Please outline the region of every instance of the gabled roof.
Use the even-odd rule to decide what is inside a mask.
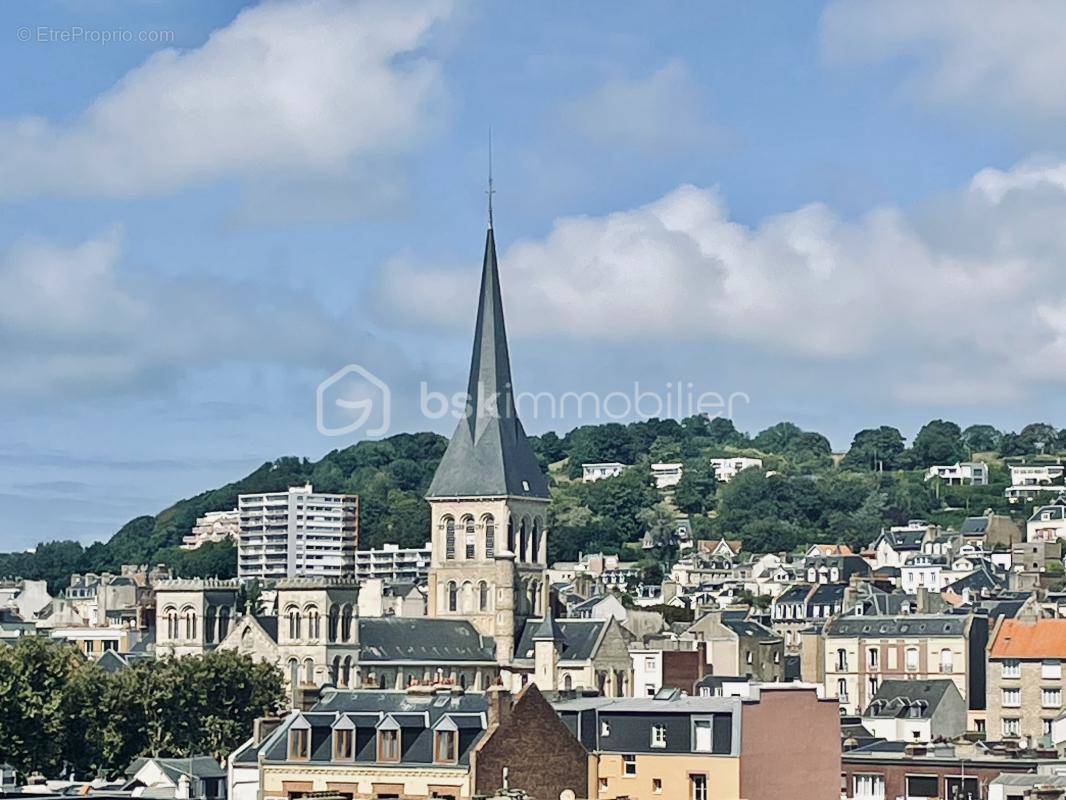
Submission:
[[[584,661],[594,657],[600,641],[613,620],[609,619],[560,619],[555,621],[555,626],[562,637],[562,648],[559,655],[560,661]],[[516,660],[532,659],[536,634],[542,629],[542,619],[530,619],[525,624],[516,648]]]
[[[1048,658],[1060,659],[1066,657],[1066,619],[1039,619],[1031,621],[1012,619],[1004,619],[998,628],[990,648],[989,658],[1039,659]]]
[[[121,655],[113,650],[107,650],[96,661],[97,666],[108,673],[116,673],[129,666],[128,661]]]
[[[414,617],[358,618],[358,636],[361,662],[393,661],[438,662],[495,662],[495,647],[492,638],[480,635],[470,621]]]
[[[863,715],[864,718],[900,718],[904,717],[926,719],[932,717],[946,696],[953,690],[958,694],[958,690],[950,679],[940,680],[886,680],[882,682]]]
[[[459,422],[433,478],[427,498],[510,496],[549,499],[547,481],[533,452],[517,414],[512,383],[493,230],[487,231],[481,286],[467,394],[467,413]]]

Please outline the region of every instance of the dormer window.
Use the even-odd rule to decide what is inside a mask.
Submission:
[[[448,716],[444,716],[434,728],[434,762],[441,764],[453,764],[458,762],[458,728],[454,721]]]
[[[379,725],[377,731],[377,761],[388,763],[399,763],[401,754],[401,730],[397,722],[391,717],[386,717]]]
[[[333,748],[333,761],[350,761],[354,759],[354,747],[355,725],[348,716],[342,716],[333,726],[332,734]]]
[[[290,727],[288,735],[288,751],[290,760],[305,761],[310,759],[311,743],[311,729],[309,723],[301,716],[296,719]]]

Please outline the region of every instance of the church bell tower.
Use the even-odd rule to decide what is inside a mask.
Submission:
[[[490,221],[486,239],[465,416],[460,420],[434,476],[427,497],[432,509],[432,549],[428,589],[429,616],[442,618],[455,617],[469,619],[482,634],[495,638],[498,663],[509,664],[514,654],[516,636],[527,618],[544,615],[548,602],[545,578],[547,551],[546,513],[549,501],[548,485],[517,415],[512,383],[490,206]]]

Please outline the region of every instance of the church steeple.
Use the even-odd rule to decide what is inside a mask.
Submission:
[[[547,483],[518,418],[513,390],[493,229],[490,224],[487,233],[468,387],[466,415],[460,421],[431,483],[427,498],[511,496],[548,499]]]

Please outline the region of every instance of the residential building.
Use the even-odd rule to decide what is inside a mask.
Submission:
[[[705,676],[708,667],[703,644],[697,643],[697,649],[630,649],[630,655],[633,665],[633,697],[653,697],[664,689],[678,689],[687,694],[698,694],[697,686]]]
[[[330,578],[351,578],[355,572],[355,554],[358,546],[359,526],[359,501],[356,495],[315,493],[310,484],[280,492],[239,495],[240,529],[238,547],[238,575],[241,579]]]
[[[982,462],[958,462],[953,465],[938,465],[929,467],[925,475],[926,481],[936,478],[946,483],[975,486],[988,486],[989,476],[988,465]]]
[[[800,653],[801,633],[813,623],[820,623],[843,612],[847,585],[842,583],[836,584],[796,584],[787,589],[774,599],[771,606],[771,628],[784,639],[786,652],[793,654]]]
[[[231,757],[234,764],[257,764],[261,800],[285,800],[317,792],[352,798],[385,798],[466,800],[487,796],[505,787],[535,798],[595,797],[589,753],[554,712],[534,685],[513,696],[499,687],[478,695],[450,688],[414,686],[406,692],[371,692],[327,691],[309,711],[293,711],[271,731],[246,743]]]
[[[825,556],[850,556],[854,554],[849,546],[841,544],[812,544],[804,555],[805,559],[809,558]]]
[[[582,464],[582,482],[588,483],[603,479],[620,475],[629,467],[621,462],[604,462],[602,463],[590,463]]]
[[[355,577],[362,581],[373,579],[379,579],[387,583],[402,582],[426,585],[432,550],[431,545],[428,541],[425,546],[420,548],[401,548],[397,545],[386,543],[381,549],[357,550],[355,554]]]
[[[630,696],[632,692],[632,664],[625,635],[619,622],[611,616],[605,619],[553,619],[549,616],[538,620],[531,619],[524,625],[510,668],[515,686],[533,682],[543,691],[593,690],[607,696]]]
[[[1066,775],[1043,773],[1032,774],[1003,774],[988,783],[988,800],[1062,800],[1066,795]]]
[[[871,569],[869,563],[860,556],[852,555],[816,555],[806,557],[804,567],[807,583],[814,584],[836,584],[849,582],[853,576],[870,577]]]
[[[767,682],[776,682],[784,679],[784,660],[785,650],[783,638],[766,627],[750,619],[737,618],[728,612],[711,611],[696,619],[686,630],[684,636],[705,644],[709,672],[716,675],[734,675]]]
[[[23,620],[32,621],[52,600],[45,580],[21,580],[0,581],[0,607],[14,612]]]
[[[842,796],[848,800],[890,800],[903,797],[909,800],[993,800],[992,782],[1005,775],[1035,774],[1041,768],[1055,766],[1055,762],[1028,751],[993,749],[984,744],[961,741],[927,745],[896,741],[880,741],[853,749],[846,749],[842,757]]]
[[[1001,618],[994,627],[988,652],[988,701],[987,722],[989,735],[999,738],[1026,738],[1032,742],[1051,736],[1053,720],[1063,711],[1064,678],[1062,664],[1066,659],[1066,619]]]
[[[1060,540],[1066,539],[1066,495],[1062,495],[1052,503],[1036,508],[1026,523],[1026,540],[1030,542]]]
[[[157,798],[173,798],[177,800],[224,800],[227,796],[226,772],[213,757],[204,755],[182,758],[139,757],[126,769],[123,790],[129,792],[134,796]]]
[[[555,706],[567,727],[597,756],[598,799],[660,800],[664,798],[699,800],[781,800],[839,800],[840,734],[836,704],[818,698],[815,688],[791,683],[754,686],[750,697],[690,697],[678,691],[663,692],[655,698],[612,699],[580,698],[558,701]]]
[[[1011,480],[1011,484],[1005,491],[1005,496],[1012,502],[1033,499],[1043,492],[1049,492],[1062,491],[1064,473],[1066,473],[1066,466],[1059,464],[1018,464],[1009,466]]]
[[[240,509],[210,512],[197,518],[189,534],[184,537],[181,545],[182,549],[193,550],[207,543],[217,543],[227,541],[238,542],[240,530]]]
[[[920,521],[916,521],[907,527],[890,529],[881,533],[872,546],[875,553],[875,559],[877,567],[901,567],[903,563],[921,551],[923,543],[932,538],[932,527]]]
[[[1011,549],[1011,570],[1017,572],[1045,572],[1050,564],[1055,563],[1061,566],[1063,561],[1062,539],[1056,537],[1049,539],[1037,539],[1016,543]]]
[[[930,555],[920,553],[915,555],[900,567],[900,586],[905,593],[915,595],[923,589],[929,592],[938,594],[954,579],[948,556]]]
[[[681,462],[673,462],[669,463],[655,463],[651,465],[651,471],[652,477],[657,488],[661,490],[671,489],[678,484],[682,476],[683,466]]]
[[[882,682],[872,700],[862,714],[862,723],[872,736],[897,741],[930,742],[937,739],[953,739],[966,733],[968,716],[966,703],[952,679],[926,680],[889,679]]]
[[[826,694],[836,697],[847,714],[858,714],[868,707],[875,697],[883,681],[890,679],[918,680],[951,679],[967,702],[970,711],[983,711],[985,647],[987,643],[987,618],[955,615],[916,614],[902,617],[856,615],[839,617],[827,621],[824,628],[824,661]]]
[[[730,481],[736,474],[745,469],[752,468],[762,468],[763,462],[761,458],[747,457],[732,457],[728,458],[714,458],[708,459],[714,468],[716,481],[724,483]]]
[[[1009,549],[1013,544],[1023,540],[1023,532],[1016,522],[1006,515],[996,514],[988,509],[982,516],[966,518],[961,525],[959,533],[965,543],[975,545],[986,551],[1003,548]]]

